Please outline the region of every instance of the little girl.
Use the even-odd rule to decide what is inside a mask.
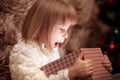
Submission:
[[[76,22],[77,20],[77,18],[75,10],[71,4],[71,3],[66,0],[37,0],[32,7],[28,13],[24,22],[21,33],[21,38],[13,48],[10,55],[10,61],[9,65],[12,79],[15,80],[66,80],[73,79],[77,77],[83,77],[88,76],[92,74],[94,68],[93,64],[91,60],[82,60],[83,54],[82,56],[82,52],[79,57],[76,61],[74,65],[71,67],[70,68],[59,71],[57,75],[52,75],[48,77],[46,76],[44,72],[40,70],[41,67],[59,58],[59,54],[57,50],[59,46],[59,44],[63,43],[68,36],[69,30]],[[106,64],[106,67],[111,68],[111,66],[110,62],[108,58],[104,58],[103,62]]]

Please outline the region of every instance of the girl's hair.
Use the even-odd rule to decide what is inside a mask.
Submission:
[[[62,22],[63,24],[67,21],[70,21],[72,25],[76,23],[77,19],[76,13],[72,5],[69,1],[65,0],[37,0],[33,5],[29,12],[28,13],[25,20],[23,24],[22,31],[22,36],[24,41],[25,39],[25,43],[26,42],[30,40],[37,42],[39,44],[41,51],[43,51],[42,48],[42,44],[44,43],[48,50],[51,52],[52,50],[50,42],[51,38],[51,35],[52,29],[55,27],[53,26],[59,22]]]

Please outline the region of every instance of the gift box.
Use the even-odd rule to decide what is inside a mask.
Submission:
[[[103,57],[103,56],[102,52],[100,48],[80,48],[80,49],[74,52],[70,53],[67,55],[59,59],[48,64],[41,67],[41,70],[43,70],[48,78],[50,75],[56,75],[59,70],[61,70],[71,67],[73,65],[77,58],[80,54],[82,51],[84,54],[84,60],[89,59],[93,60],[94,66],[95,66],[94,71],[94,72],[90,77],[78,78],[74,79],[77,80],[113,80],[111,73],[107,70],[101,62],[101,60]]]

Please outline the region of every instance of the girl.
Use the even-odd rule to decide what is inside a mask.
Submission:
[[[32,7],[28,13],[28,15],[27,15],[22,28],[21,38],[15,46],[11,52],[10,57],[10,63],[9,65],[12,79],[15,80],[66,80],[73,79],[76,77],[82,77],[91,75],[93,71],[94,66],[91,60],[87,60],[83,61],[82,58],[82,53],[76,61],[74,65],[68,69],[66,69],[59,71],[57,75],[52,75],[48,77],[47,78],[43,71],[40,70],[40,68],[44,65],[49,63],[59,58],[59,54],[57,51],[58,46],[59,48],[59,44],[64,42],[64,41],[68,36],[69,31],[70,27],[71,26],[75,24],[77,20],[76,13],[74,9],[70,3],[66,0],[37,0]],[[106,60],[107,62],[108,64],[108,60]]]

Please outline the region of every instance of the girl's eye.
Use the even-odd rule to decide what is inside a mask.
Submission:
[[[59,30],[62,32],[65,30],[61,28]]]

